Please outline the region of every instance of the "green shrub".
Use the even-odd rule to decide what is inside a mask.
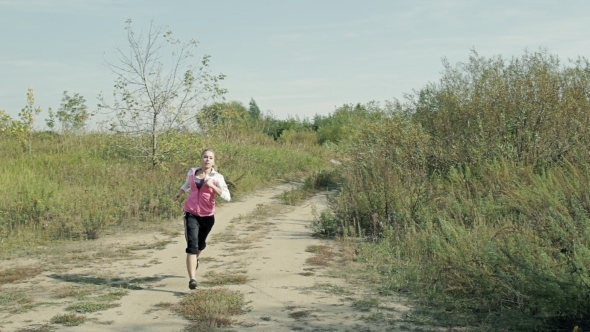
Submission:
[[[501,329],[571,329],[575,324],[585,329],[590,318],[590,181],[589,154],[590,129],[590,67],[585,59],[576,60],[568,67],[561,66],[557,58],[544,52],[537,52],[507,61],[500,58],[485,59],[474,54],[468,62],[453,67],[447,64],[440,83],[430,85],[416,93],[410,103],[401,108],[411,112],[392,112],[378,122],[365,123],[352,141],[343,141],[333,149],[342,163],[342,185],[332,205],[332,217],[324,217],[314,225],[321,231],[336,223],[344,234],[375,240],[362,246],[358,259],[382,276],[379,284],[383,290],[408,290],[424,303],[450,315],[467,313],[474,317],[471,323],[485,321]]]
[[[315,217],[311,224],[311,229],[316,236],[321,237],[331,238],[340,235],[347,235],[343,234],[343,230],[339,221],[328,211],[323,211]]]

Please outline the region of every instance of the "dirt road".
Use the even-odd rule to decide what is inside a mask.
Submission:
[[[235,316],[233,325],[220,330],[243,331],[389,331],[394,330],[381,313],[376,315],[368,310],[359,310],[359,299],[367,299],[367,294],[333,274],[310,249],[334,245],[327,241],[313,238],[308,226],[313,218],[312,209],[323,210],[326,204],[325,195],[317,195],[296,208],[277,204],[276,195],[284,191],[288,186],[280,186],[251,194],[239,201],[231,202],[220,207],[216,215],[216,222],[202,256],[197,274],[199,285],[196,292],[209,287],[224,287],[244,294],[247,304],[243,315]],[[34,278],[3,286],[4,297],[13,299],[20,294],[25,299],[17,306],[13,306],[0,312],[0,331],[182,331],[190,324],[186,319],[166,308],[166,304],[174,305],[190,292],[185,268],[184,239],[181,217],[176,222],[169,225],[168,234],[139,234],[100,240],[102,248],[89,257],[90,263],[82,257],[64,254],[63,261],[41,262],[37,264],[57,264]],[[82,325],[70,326],[51,322],[52,317],[71,312],[74,305],[80,305],[74,312],[83,313],[87,319]],[[84,299],[93,296],[91,292],[101,292],[104,299],[111,295],[111,307],[94,311]],[[399,315],[408,309],[400,303],[380,303],[381,308],[389,308],[387,315]],[[245,280],[238,284],[215,285],[221,276],[240,276]],[[7,262],[4,267],[27,264],[26,259]]]

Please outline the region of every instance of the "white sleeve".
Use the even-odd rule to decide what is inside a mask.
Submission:
[[[189,178],[190,180],[191,170],[189,170],[187,174],[187,176],[185,182],[181,187],[180,189],[186,192],[190,189]]]
[[[227,185],[222,174],[218,174],[217,182],[217,186],[222,190],[222,194],[221,192],[220,197],[226,201],[230,201],[231,200],[231,196]]]

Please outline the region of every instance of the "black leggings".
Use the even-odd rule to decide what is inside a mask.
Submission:
[[[185,236],[187,243],[186,253],[197,254],[206,247],[206,239],[214,224],[214,216],[208,216],[202,217],[198,216],[185,212]]]

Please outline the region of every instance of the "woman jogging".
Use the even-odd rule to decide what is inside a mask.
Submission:
[[[215,161],[215,153],[210,149],[206,149],[201,153],[200,162],[201,166],[196,168],[191,168],[188,172],[185,182],[180,189],[173,197],[175,201],[188,190],[189,195],[184,204],[184,209],[185,213],[184,220],[185,236],[187,243],[186,254],[187,252],[186,263],[189,279],[189,288],[194,290],[197,286],[195,275],[199,260],[198,259],[200,253],[206,246],[206,239],[214,224],[215,202],[215,196],[218,195],[226,201],[230,201],[231,197],[226,183],[223,176],[214,169]]]

